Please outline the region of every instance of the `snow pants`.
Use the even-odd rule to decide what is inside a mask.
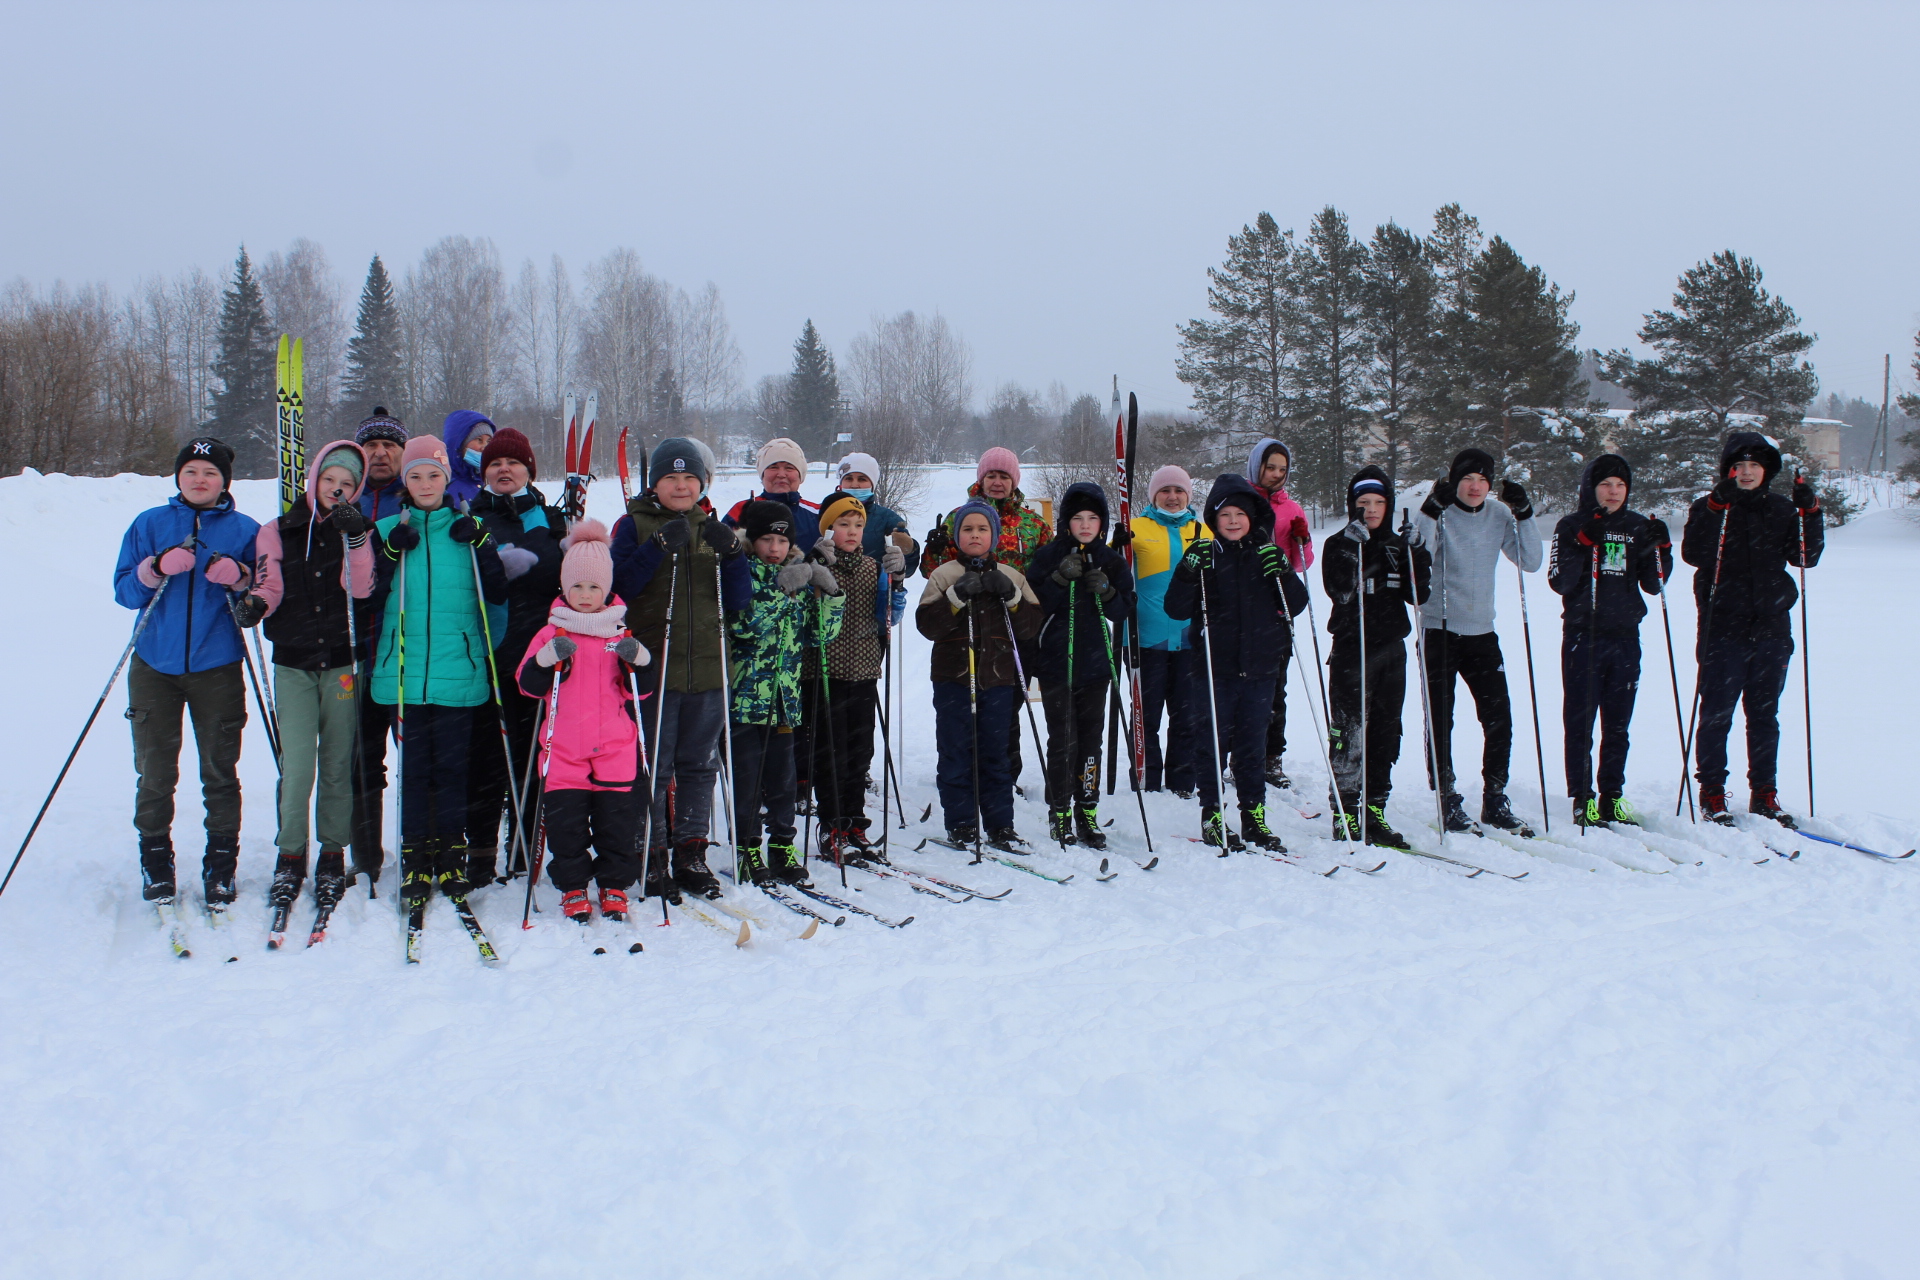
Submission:
[[[1701,788],[1724,788],[1728,775],[1728,738],[1735,706],[1743,706],[1746,723],[1749,786],[1755,790],[1773,789],[1776,783],[1779,737],[1778,706],[1795,646],[1791,633],[1782,636],[1760,637],[1730,636],[1714,638],[1699,645],[1699,721],[1695,749],[1696,777]]]
[[[731,727],[736,838],[742,846],[759,844],[764,824],[768,839],[791,841],[796,833],[794,747],[797,736],[791,726],[751,724],[734,721]]]
[[[282,772],[280,780],[277,846],[281,853],[306,859],[311,836],[316,834],[323,852],[342,851],[351,843],[353,807],[352,764],[358,721],[353,668],[348,666],[316,671],[274,665],[276,713],[282,745]],[[314,794],[317,773],[318,795]]]
[[[591,880],[603,889],[628,889],[639,877],[636,818],[643,797],[634,791],[555,789],[545,793],[543,816],[550,855],[549,872],[552,885],[562,893],[585,889]]]
[[[501,847],[504,815],[511,815],[513,802],[509,800],[509,788],[526,767],[530,748],[541,712],[542,700],[526,697],[512,681],[504,681],[502,708],[507,726],[508,751],[503,753],[500,741],[500,713],[489,703],[475,709],[469,753],[468,809],[466,824],[466,844],[475,850]],[[530,808],[538,800],[538,758],[534,757],[534,777],[527,803]],[[496,655],[503,672],[510,671],[504,651]],[[508,772],[507,755],[512,759],[512,775]]]
[[[1199,737],[1204,738],[1212,724],[1211,712],[1217,707],[1219,721],[1214,738],[1214,753],[1201,750],[1195,763],[1199,793],[1204,810],[1220,807],[1220,762],[1230,754],[1237,801],[1241,808],[1249,808],[1265,802],[1264,748],[1272,703],[1275,678],[1214,677],[1211,706],[1208,700],[1204,669],[1195,678],[1195,715]]]
[[[813,791],[817,801],[816,814],[826,823],[853,823],[865,828],[865,782],[874,757],[877,696],[877,681],[830,680],[820,719],[815,722]]]
[[[1350,814],[1359,811],[1364,792],[1365,803],[1383,806],[1392,790],[1392,772],[1400,754],[1406,686],[1407,653],[1404,640],[1374,641],[1367,646],[1365,669],[1364,738],[1360,646],[1357,639],[1335,638],[1328,660],[1328,696],[1331,706],[1330,731],[1330,760],[1340,808]]]
[[[135,828],[143,840],[170,841],[183,732],[182,711],[192,714],[209,846],[237,852],[241,815],[241,788],[236,770],[247,716],[242,665],[239,661],[204,671],[174,676],[156,671],[136,653],[129,662],[127,718],[131,724],[136,775]]]
[[[1193,681],[1197,668],[1197,650],[1143,649],[1139,655],[1146,756],[1146,790],[1157,791],[1164,785],[1173,790],[1191,791],[1194,786],[1194,724],[1192,715]],[[1163,756],[1160,738],[1163,709],[1167,720],[1167,741]]]
[[[975,727],[967,683],[935,681],[931,683],[936,717],[937,781],[944,821],[949,832],[975,823]],[[988,831],[1013,825],[1013,780],[1005,747],[1022,691],[1011,686],[978,689],[978,786],[980,819]]]
[[[1599,794],[1616,797],[1623,793],[1630,726],[1642,663],[1638,637],[1589,637],[1583,632],[1564,633],[1561,655],[1565,765],[1568,795],[1582,801],[1595,795],[1592,757],[1594,720],[1597,712],[1602,730],[1597,783]]]
[[[655,692],[654,697],[662,698],[658,741],[654,740],[654,707],[642,703],[641,721],[650,760],[654,763],[651,840],[655,849],[666,846],[670,830],[672,843],[708,838],[725,711],[722,689],[695,692]],[[674,784],[671,817],[668,803],[669,785]]]
[[[471,721],[479,709],[410,703],[402,717],[396,716],[396,730],[400,740],[401,846],[419,846],[428,839],[452,844],[462,841],[466,816]]]
[[[353,864],[375,876],[384,863],[383,829],[384,825],[385,794],[388,784],[387,756],[389,735],[393,732],[395,706],[375,702],[371,696],[362,696],[359,709],[359,766],[352,771],[353,801]]]
[[[1267,729],[1265,755],[1276,760],[1283,757],[1286,743],[1287,693],[1287,665],[1292,659],[1292,634],[1290,630],[1282,634],[1280,674],[1274,683],[1273,701]]]
[[[1452,760],[1451,745],[1456,677],[1463,681],[1472,695],[1484,738],[1482,771],[1485,795],[1504,794],[1508,783],[1513,726],[1512,707],[1497,633],[1462,635],[1431,627],[1424,637],[1433,728],[1433,753],[1438,756],[1441,791],[1451,794],[1458,791]]]
[[[1063,682],[1054,686],[1042,681],[1042,703],[1047,725],[1045,797],[1051,810],[1076,806],[1090,809],[1098,804],[1102,738],[1109,702],[1110,682],[1104,681],[1070,687]]]

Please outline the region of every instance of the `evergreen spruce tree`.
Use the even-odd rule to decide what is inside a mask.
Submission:
[[[649,395],[649,426],[651,436],[656,440],[670,436],[682,434],[685,421],[684,397],[679,389],[676,376],[671,366],[666,366],[657,374]]]
[[[1920,479],[1920,428],[1900,434],[1896,442],[1913,452],[1915,456],[1900,464],[1897,473],[1902,479]],[[1920,420],[1920,394],[1903,394],[1897,398],[1898,408],[1910,419]],[[1911,364],[1917,378],[1920,379],[1920,334],[1916,334],[1915,345],[1916,351]]]
[[[1789,305],[1762,287],[1763,273],[1752,260],[1726,250],[1681,275],[1671,309],[1647,314],[1638,338],[1655,352],[1653,359],[1639,360],[1623,349],[1608,353],[1602,362],[1604,375],[1634,395],[1640,423],[1623,450],[1641,473],[1636,489],[1659,490],[1676,505],[1714,484],[1721,444],[1740,416],[1759,420],[1755,425],[1781,439],[1783,452],[1796,452],[1798,420],[1817,392],[1817,376],[1803,357],[1815,338],[1800,331],[1798,316]]]
[[[1347,478],[1362,454],[1373,349],[1366,322],[1365,301],[1369,253],[1365,244],[1351,237],[1347,216],[1328,205],[1313,219],[1302,246],[1292,254],[1292,286],[1282,308],[1282,341],[1290,355],[1283,406],[1294,440],[1293,493],[1304,493],[1323,508],[1342,509]]]
[[[411,407],[403,404],[405,386],[400,318],[391,281],[378,254],[373,257],[359,303],[355,335],[347,344],[347,367],[342,387],[343,410],[350,425],[371,414],[375,406],[384,406],[403,416]]]
[[[1430,353],[1435,317],[1437,283],[1421,238],[1390,222],[1375,229],[1364,279],[1365,324],[1375,355],[1374,381],[1377,400],[1375,436],[1379,449],[1378,460],[1397,484],[1417,424],[1416,403],[1429,374],[1425,363]]]
[[[1410,471],[1417,476],[1442,476],[1459,450],[1470,445],[1490,446],[1483,422],[1474,418],[1474,400],[1468,369],[1474,329],[1470,277],[1484,238],[1477,219],[1465,213],[1457,203],[1450,203],[1435,212],[1433,232],[1423,242],[1424,256],[1434,275],[1435,307],[1433,323],[1418,365],[1422,375],[1416,385],[1415,402],[1422,428],[1410,436]]]
[[[1180,327],[1179,378],[1193,388],[1193,405],[1225,438],[1226,448],[1245,447],[1264,435],[1279,435],[1285,419],[1287,349],[1283,334],[1282,313],[1292,289],[1290,261],[1293,247],[1293,232],[1281,232],[1270,213],[1261,212],[1254,225],[1229,238],[1227,258],[1221,267],[1209,269],[1208,303],[1215,319],[1195,319]]]
[[[1470,321],[1466,375],[1475,409],[1469,412],[1486,424],[1486,435],[1497,442],[1495,457],[1516,465],[1531,483],[1540,509],[1569,508],[1577,492],[1579,474],[1592,443],[1585,419],[1568,418],[1568,410],[1581,407],[1587,385],[1580,375],[1580,354],[1572,347],[1579,327],[1567,318],[1574,295],[1563,295],[1538,266],[1529,266],[1504,238],[1495,236],[1475,261],[1468,277]]]
[[[794,364],[788,379],[786,402],[788,422],[787,432],[802,448],[811,459],[827,459],[840,427],[841,397],[834,357],[821,340],[816,328],[809,317],[794,345]]]
[[[223,295],[218,331],[218,351],[211,368],[221,385],[211,393],[211,412],[204,429],[235,449],[235,475],[253,478],[274,475],[277,469],[276,394],[276,339],[248,256],[243,245],[237,258],[233,280]]]

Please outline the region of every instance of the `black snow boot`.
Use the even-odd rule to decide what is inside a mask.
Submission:
[[[740,863],[746,877],[755,885],[764,886],[773,883],[774,877],[771,869],[762,855],[760,846],[757,842],[743,843],[739,846]]]
[[[979,828],[971,823],[963,823],[948,829],[946,837],[948,842],[955,846],[970,849],[979,839]]]
[[[1227,829],[1221,811],[1216,808],[1205,808],[1202,813],[1202,843],[1223,850],[1221,856],[1225,856],[1226,851],[1237,851],[1245,848],[1239,836]]]
[[[797,849],[791,839],[770,839],[767,848],[767,858],[772,874],[779,882],[800,887],[810,887],[812,883]]]
[[[708,841],[701,837],[693,837],[681,841],[675,846],[673,854],[673,878],[683,893],[711,900],[722,896],[722,888],[717,878],[708,866],[704,856]]]
[[[1442,797],[1445,828],[1446,832],[1475,832],[1475,827],[1465,813],[1462,797],[1459,793],[1447,792]]]
[[[148,901],[170,901],[176,896],[174,857],[170,837],[144,837],[140,838],[140,859],[143,887],[143,898]]]
[[[1032,846],[1019,835],[1016,829],[1009,825],[988,830],[987,843],[993,847],[1004,852],[1021,855],[1028,855],[1032,853]]]
[[[203,862],[203,889],[208,907],[218,907],[230,904],[238,897],[235,886],[238,856],[238,836],[224,835],[209,835]]]
[[[1577,827],[1583,828],[1601,826],[1607,821],[1603,802],[1592,797],[1576,797],[1572,801],[1573,819]]]
[[[1402,850],[1411,848],[1405,838],[1388,823],[1382,803],[1373,803],[1368,805],[1362,817],[1365,844]]]
[[[1752,790],[1750,798],[1750,812],[1756,815],[1772,819],[1787,829],[1798,830],[1797,825],[1793,817],[1778,804],[1776,789],[1771,788]]]
[[[1079,843],[1093,850],[1103,850],[1107,847],[1108,841],[1099,824],[1096,807],[1092,805],[1081,805],[1074,810],[1075,832]]]
[[[1523,838],[1532,838],[1534,834],[1528,826],[1513,813],[1508,798],[1504,793],[1494,792],[1483,797],[1481,821],[1484,825],[1508,832]]]
[[[306,857],[302,854],[281,852],[278,856],[269,892],[269,903],[276,907],[291,906],[297,899],[306,875]]]
[[[1332,837],[1335,841],[1359,843],[1363,843],[1363,830],[1360,817],[1351,804],[1344,809],[1335,811],[1332,821]],[[1351,803],[1357,806],[1357,798]]]
[[[339,902],[349,882],[345,870],[345,852],[341,850],[327,850],[323,848],[319,855],[314,878],[314,896],[316,905],[320,907],[332,907]]]
[[[1055,844],[1070,845],[1076,844],[1078,838],[1075,831],[1072,810],[1062,807],[1049,809],[1048,826],[1048,836]]]
[[[1602,820],[1612,823],[1619,823],[1636,827],[1644,825],[1640,817],[1628,804],[1623,797],[1602,795],[1599,800],[1599,812]]]
[[[643,893],[648,897],[664,897],[667,902],[678,906],[682,900],[681,892],[673,877],[668,849],[661,847],[653,849],[648,859]]]
[[[1264,804],[1240,808],[1240,824],[1241,834],[1245,843],[1270,852],[1279,853],[1287,852],[1284,844],[1267,824]]]

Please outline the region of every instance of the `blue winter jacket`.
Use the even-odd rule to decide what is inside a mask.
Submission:
[[[195,509],[176,493],[166,505],[145,511],[135,518],[125,534],[115,570],[114,587],[117,602],[131,609],[145,608],[158,589],[144,586],[136,571],[141,562],[197,536],[196,568],[172,579],[141,634],[135,651],[152,668],[170,676],[205,671],[240,661],[244,653],[240,632],[229,610],[227,589],[205,579],[204,572],[215,552],[232,557],[250,568],[255,564],[258,523],[236,509],[229,492],[212,509]]]
[[[732,528],[739,528],[745,506],[754,501],[767,501],[780,503],[792,510],[793,530],[790,542],[804,552],[810,550],[820,535],[818,504],[803,498],[798,492],[778,493],[763,492],[750,498],[739,501],[722,517],[722,522]]]
[[[482,479],[480,471],[464,459],[463,444],[477,425],[484,424],[491,430],[497,430],[494,423],[484,414],[471,410],[457,410],[448,414],[443,422],[442,435],[452,472],[446,492],[446,505],[456,511],[463,502],[470,502],[479,495]]]
[[[366,486],[354,503],[371,523],[400,512],[405,488],[402,479],[397,476],[378,490]]]

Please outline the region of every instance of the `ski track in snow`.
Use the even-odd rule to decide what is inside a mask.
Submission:
[[[1062,887],[932,846],[897,860],[1011,897],[949,906],[855,873],[853,900],[916,923],[894,932],[857,917],[799,942],[800,918],[761,898],[746,950],[686,916],[593,927],[602,956],[559,921],[550,887],[534,931],[519,930],[521,886],[483,890],[474,903],[507,963],[485,970],[446,903],[435,903],[419,967],[404,967],[393,898],[351,893],[321,948],[303,948],[312,899],[302,897],[283,953],[264,951],[273,830],[271,756],[255,723],[241,764],[248,794],[238,906],[223,936],[189,911],[194,957],[176,962],[138,892],[124,686],[118,686],[0,908],[0,1228],[9,1276],[900,1276],[1891,1277],[1913,1273],[1916,1166],[1916,869],[1780,834],[1790,865],[1745,832],[1699,831],[1670,816],[1678,763],[1657,602],[1648,621],[1629,792],[1683,863],[1615,838],[1587,843],[1670,875],[1644,875],[1588,851],[1561,815],[1557,601],[1537,574],[1530,597],[1555,839],[1534,855],[1488,840],[1449,838],[1448,855],[1529,876],[1515,883],[1392,854],[1383,874],[1322,877],[1260,857],[1218,858],[1194,843],[1198,806],[1149,796],[1160,869],[1135,870],[1139,816],[1126,792],[1105,801],[1118,880],[1092,883],[1093,856],[1040,848],[1036,861],[1078,873]],[[13,606],[11,723],[0,790],[12,853],[126,637],[134,615],[110,601],[111,564],[127,520],[171,491],[165,479],[0,478],[0,579]],[[1834,533],[1812,582],[1821,811],[1856,841],[1900,853],[1920,839],[1908,765],[1920,695],[1910,678],[1911,579],[1920,526],[1883,512]],[[908,634],[907,839],[938,831],[914,820],[934,794],[924,641]],[[1434,849],[1412,680],[1394,819]],[[1805,801],[1798,661],[1783,706],[1782,797],[1799,813]],[[1325,780],[1295,670],[1290,768],[1314,808]],[[197,869],[201,826],[189,744],[176,836],[184,885]],[[1525,697],[1517,591],[1503,565],[1499,622],[1518,710]],[[1539,819],[1532,736],[1523,719],[1513,758],[1515,808]],[[1040,845],[1039,755],[1028,740],[1020,827]],[[1671,590],[1676,641],[1687,645],[1694,621],[1684,566]],[[1463,694],[1454,751],[1466,776],[1481,745]],[[1335,848],[1288,811],[1280,834],[1310,855]],[[591,495],[595,515],[618,515],[618,484],[606,478]],[[271,484],[241,482],[242,508],[267,513]],[[724,473],[715,500],[730,504],[749,480]],[[932,487],[951,506],[971,469]]]

